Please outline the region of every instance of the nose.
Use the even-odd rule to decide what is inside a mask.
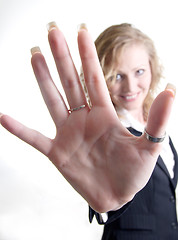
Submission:
[[[124,91],[129,93],[133,93],[135,91],[137,83],[137,79],[136,79],[132,76],[128,76],[125,78],[124,85]]]

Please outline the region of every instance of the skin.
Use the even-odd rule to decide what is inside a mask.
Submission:
[[[63,175],[70,184],[83,196],[93,209],[99,212],[104,212],[117,209],[121,207],[133,198],[136,193],[145,186],[154,168],[158,156],[161,149],[161,144],[156,144],[147,140],[144,135],[138,138],[132,135],[121,125],[111,101],[92,38],[86,29],[80,29],[78,36],[78,42],[79,50],[87,86],[92,105],[91,109],[87,106],[79,111],[69,112],[59,92],[53,82],[51,77],[43,55],[39,52],[34,52],[32,56],[32,66],[45,102],[54,121],[56,128],[56,135],[53,140],[36,131],[25,126],[7,115],[1,115],[1,123],[3,127],[47,156]],[[70,108],[86,104],[86,100],[66,42],[62,32],[56,27],[49,29],[49,41],[63,87],[65,91]],[[154,136],[160,136],[164,134],[174,97],[174,91],[166,89],[155,100],[151,109],[147,125],[147,131]],[[155,113],[157,117],[155,122]]]
[[[116,62],[115,71],[117,72],[116,77],[116,82],[110,89],[112,99],[117,109],[119,110],[124,108],[130,112],[132,116],[140,122],[145,124],[143,116],[143,103],[148,93],[150,87],[152,75],[151,76],[151,71],[148,54],[144,46],[140,44],[133,44],[126,47],[123,52],[118,58]]]

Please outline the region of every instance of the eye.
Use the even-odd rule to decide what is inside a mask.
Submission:
[[[116,81],[119,82],[123,79],[123,75],[119,74],[116,74]]]
[[[144,74],[145,70],[144,69],[140,69],[136,71],[136,75],[138,75],[139,76]]]

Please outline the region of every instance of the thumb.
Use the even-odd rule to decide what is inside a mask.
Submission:
[[[149,114],[146,128],[146,132],[150,135],[154,137],[160,138],[161,137],[165,135],[166,129],[167,124],[171,111],[174,100],[176,94],[176,90],[174,86],[172,84],[168,84],[166,87],[166,89],[158,95],[151,106]]]

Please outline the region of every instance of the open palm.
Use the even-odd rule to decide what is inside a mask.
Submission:
[[[45,102],[56,126],[56,138],[50,139],[38,132],[28,128],[5,114],[1,116],[1,124],[8,130],[19,138],[33,146],[47,156],[76,190],[83,196],[92,208],[99,212],[103,212],[119,208],[132,199],[136,193],[144,187],[151,175],[161,148],[161,144],[148,141],[143,134],[141,137],[136,137],[129,133],[121,124],[116,113],[111,101],[101,68],[98,59],[94,44],[87,30],[81,29],[78,35],[78,43],[86,84],[92,107],[90,108],[87,104],[86,98],[64,37],[62,33],[56,26],[49,31],[49,41],[59,74],[67,99],[69,105],[71,109],[85,104],[85,107],[77,111],[68,111],[67,107],[51,77],[43,55],[39,51],[32,54],[32,65]],[[173,99],[173,92],[167,89],[158,96],[154,102],[151,109],[147,125],[147,131],[154,136],[159,136],[163,135],[172,105]]]

